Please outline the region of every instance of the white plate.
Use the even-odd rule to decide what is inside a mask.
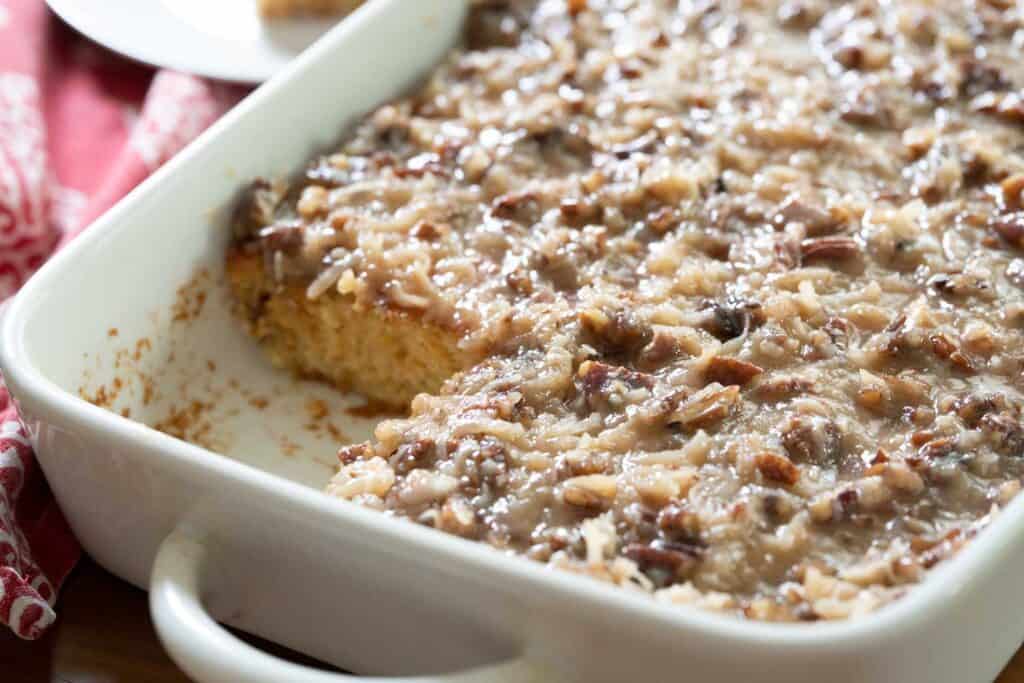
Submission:
[[[235,82],[258,83],[269,78],[336,23],[337,19],[321,20],[307,19],[264,21],[259,16],[255,0],[47,0],[51,8],[68,23],[83,34],[117,52],[153,65]]]

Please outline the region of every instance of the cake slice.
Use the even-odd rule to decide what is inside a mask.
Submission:
[[[424,392],[435,393],[445,380],[469,364],[470,355],[458,350],[456,333],[425,322],[406,312],[381,306],[361,307],[350,297],[331,291],[315,299],[308,298],[306,287],[295,284],[280,285],[266,275],[262,255],[235,248],[227,258],[227,275],[239,309],[239,317],[246,322],[250,334],[259,340],[273,362],[302,376],[326,380],[334,385],[361,393],[378,406],[404,411],[414,396]]]

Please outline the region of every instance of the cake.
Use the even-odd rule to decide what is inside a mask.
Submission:
[[[380,107],[347,134],[343,143],[289,182],[256,181],[239,207],[227,265],[241,320],[279,365],[406,408],[407,416],[378,424],[373,441],[343,447],[328,494],[662,600],[768,621],[839,619],[870,613],[903,595],[972,539],[1019,492],[1024,471],[1024,105],[1020,10],[1009,2],[928,2],[510,0],[475,4],[462,42],[417,91]]]

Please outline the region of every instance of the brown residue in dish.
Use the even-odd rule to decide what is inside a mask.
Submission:
[[[208,414],[214,409],[214,403],[197,400],[193,400],[183,406],[172,406],[167,417],[153,425],[154,428],[176,438],[207,448],[212,448],[210,437],[213,426]]]
[[[399,417],[405,414],[404,410],[395,406],[386,403],[368,400],[363,405],[346,408],[346,413],[353,417],[370,419],[388,417]]]
[[[351,440],[341,429],[331,422],[326,422],[324,426],[326,431],[335,442],[340,443],[344,443]]]
[[[278,440],[280,449],[283,454],[288,457],[291,457],[298,453],[301,449],[300,445],[284,435],[281,435]]]
[[[206,302],[211,278],[208,269],[202,268],[186,283],[177,289],[177,297],[172,309],[172,321],[177,322],[189,322],[198,318],[201,314]]]
[[[82,399],[99,407],[106,408],[110,408],[112,403],[116,398],[116,394],[112,394],[108,389],[106,385],[100,385],[95,391],[91,393],[84,387],[79,387],[78,394]]]
[[[144,353],[152,350],[152,344],[149,338],[144,337],[136,341],[134,353],[132,355],[132,360],[137,361],[141,360]]]
[[[313,398],[306,401],[305,408],[311,419],[316,420],[320,420],[328,415],[328,408],[326,402],[320,399]]]

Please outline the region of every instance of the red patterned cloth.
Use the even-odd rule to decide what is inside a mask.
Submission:
[[[202,131],[241,96],[237,89],[214,85],[195,77],[167,71],[156,71],[118,57],[76,35],[48,13],[43,0],[0,0],[0,302],[12,295],[44,260]],[[22,638],[37,638],[55,618],[53,607],[57,591],[81,553],[38,468],[27,437],[0,379],[0,620]]]

